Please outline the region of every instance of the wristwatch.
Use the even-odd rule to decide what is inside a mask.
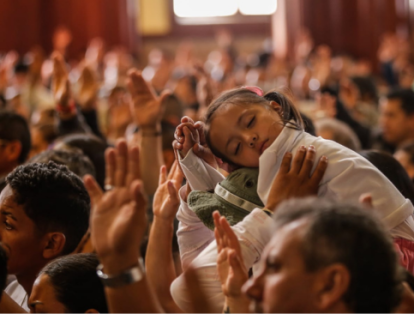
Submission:
[[[97,268],[97,275],[101,280],[104,286],[109,287],[121,287],[133,283],[140,281],[144,276],[145,271],[143,261],[144,260],[140,257],[138,261],[138,265],[126,270],[121,273],[117,275],[108,275],[103,272],[103,265],[99,264]]]

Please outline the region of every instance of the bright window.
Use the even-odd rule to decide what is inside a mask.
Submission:
[[[174,0],[174,12],[178,17],[183,18],[208,17],[222,17],[235,15],[239,12],[243,15],[269,15],[274,13],[277,8],[277,0]]]
[[[239,0],[239,8],[240,12],[244,15],[268,15],[272,14],[276,11],[277,7],[277,0]]]

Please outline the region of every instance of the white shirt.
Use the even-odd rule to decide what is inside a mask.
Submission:
[[[266,204],[273,181],[280,167],[284,154],[289,151],[294,154],[302,145],[306,146],[313,145],[316,151],[316,161],[322,156],[328,157],[328,167],[320,184],[318,196],[350,201],[357,203],[361,194],[370,193],[372,197],[374,209],[390,231],[393,237],[402,237],[409,240],[414,240],[414,221],[412,217],[414,208],[410,201],[404,198],[394,185],[374,166],[367,160],[355,152],[335,142],[316,137],[304,132],[285,127],[269,148],[265,150],[260,158],[259,167],[258,193],[262,201]],[[313,167],[316,168],[317,162]]]
[[[402,237],[414,241],[414,222],[412,217],[413,207],[410,201],[404,198],[394,186],[379,170],[360,155],[334,142],[314,137],[304,132],[285,127],[273,144],[261,155],[259,162],[258,194],[265,205],[266,204],[272,183],[279,169],[283,156],[288,150],[294,154],[300,146],[315,146],[317,160],[323,155],[328,157],[328,167],[319,188],[318,195],[357,202],[361,194],[368,193],[372,194],[373,206],[390,230],[392,237]],[[190,263],[198,270],[200,283],[217,311],[222,311],[224,300],[216,268],[217,250],[213,232],[206,227],[191,210],[185,202],[181,201],[181,205],[176,217],[180,222],[177,234],[184,271]],[[272,231],[272,219],[260,209],[256,209],[239,224],[232,227],[240,241],[244,260],[247,270],[260,259],[261,252],[270,239]],[[221,182],[224,178],[219,172],[200,159],[190,150],[185,159],[179,158],[181,167],[189,183],[193,190],[206,190],[213,189],[217,183]],[[178,306],[185,311],[189,310],[189,301],[185,292],[186,288],[183,278],[179,276],[171,286],[171,293]],[[182,198],[184,190],[179,191]]]
[[[180,220],[179,228],[177,234],[183,270],[185,271],[190,264],[197,270],[199,277],[200,284],[205,292],[207,297],[215,312],[222,312],[224,304],[224,296],[222,292],[217,270],[217,247],[213,232],[205,226],[183,200],[185,190],[184,186],[180,191],[181,205],[176,217]],[[273,219],[259,209],[255,209],[241,222],[232,227],[239,240],[244,262],[247,269],[249,269],[258,261],[265,246],[270,240],[272,233]],[[170,288],[172,296],[177,305],[185,312],[191,311],[191,301],[188,297],[186,290],[187,290],[184,278],[180,275],[172,284]]]
[[[16,280],[12,281],[9,285],[8,284],[4,291],[5,292],[19,305],[25,310],[30,313],[30,309],[28,306],[28,296],[26,292],[22,286],[18,283],[16,278]]]

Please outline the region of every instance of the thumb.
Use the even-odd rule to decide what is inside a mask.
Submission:
[[[171,95],[171,91],[167,90],[164,90],[159,97],[159,101],[162,107],[166,107],[166,102],[165,100]]]

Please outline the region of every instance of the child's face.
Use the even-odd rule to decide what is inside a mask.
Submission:
[[[216,112],[210,126],[210,139],[213,146],[229,160],[238,165],[245,167],[259,167],[259,158],[265,149],[271,145],[280,133],[283,127],[281,118],[277,111],[279,107],[278,103],[272,102],[271,105],[274,109],[260,105],[243,106],[233,105],[228,105]]]

